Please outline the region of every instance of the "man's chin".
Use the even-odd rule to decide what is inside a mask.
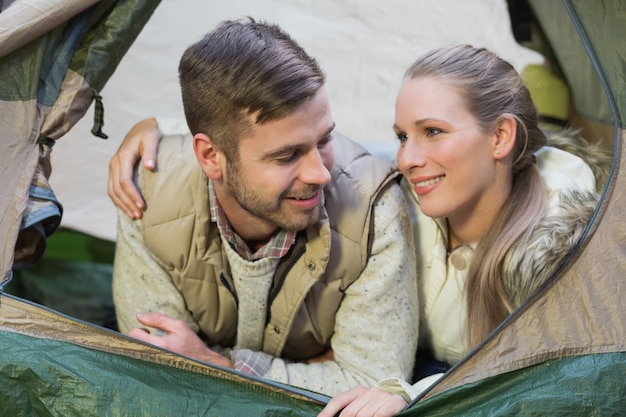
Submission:
[[[285,213],[284,216],[281,216],[279,226],[283,229],[289,231],[295,232],[303,230],[312,225],[318,222],[320,217],[320,207],[316,207],[305,214],[301,212],[296,214]]]

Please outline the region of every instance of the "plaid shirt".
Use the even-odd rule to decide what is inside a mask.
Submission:
[[[251,261],[262,259],[267,257],[276,258],[281,258],[287,253],[295,241],[296,236],[296,232],[287,231],[282,229],[277,233],[262,247],[253,254],[248,246],[238,234],[233,230],[226,217],[216,197],[212,181],[209,179],[208,186],[211,221],[216,223],[220,233],[232,246],[241,257],[246,260]]]
[[[282,229],[270,239],[271,240],[253,254],[248,246],[243,240],[232,228],[227,220],[219,203],[216,197],[212,181],[210,179],[208,183],[209,198],[211,221],[216,223],[221,234],[232,246],[241,257],[249,261],[252,261],[268,257],[281,258],[287,253],[295,241],[296,236],[296,232],[289,232]],[[231,358],[234,368],[244,373],[257,376],[262,376],[269,370],[273,357],[263,352],[254,352],[247,349],[242,349],[231,352]]]

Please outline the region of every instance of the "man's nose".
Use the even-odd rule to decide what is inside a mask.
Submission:
[[[314,184],[323,186],[329,183],[331,179],[331,175],[329,170],[326,167],[324,158],[318,149],[316,149],[308,154],[304,159],[300,172],[300,179],[303,183],[310,184]]]

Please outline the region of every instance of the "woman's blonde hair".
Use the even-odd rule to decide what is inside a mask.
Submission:
[[[493,53],[483,48],[475,48],[468,45],[458,45],[434,50],[421,57],[406,72],[406,78],[434,78],[452,88],[462,97],[469,112],[474,115],[482,131],[493,134],[505,114],[513,117],[517,125],[515,143],[512,153],[512,185],[510,193],[494,223],[478,243],[469,269],[466,286],[469,339],[471,347],[476,345],[490,333],[515,307],[506,291],[502,276],[502,265],[508,250],[525,233],[530,230],[540,217],[547,198],[535,161],[534,153],[547,143],[546,135],[538,127],[537,112],[529,92],[514,67]]]

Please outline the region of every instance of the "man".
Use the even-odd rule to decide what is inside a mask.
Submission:
[[[139,169],[136,179],[147,207],[140,220],[120,215],[114,275],[114,298],[120,329],[131,336],[184,355],[334,396],[358,384],[369,386],[388,376],[410,379],[417,338],[417,298],[414,273],[416,269],[410,222],[395,167],[368,154],[363,148],[335,132],[321,68],[279,27],[251,21],[225,22],[185,51],[178,68],[185,113],[191,135],[176,135],[160,140],[156,172]],[[159,137],[154,118],[137,124],[126,139],[135,145],[141,136]],[[118,206],[125,206],[112,185],[109,193]],[[160,123],[161,131],[172,130]]]

